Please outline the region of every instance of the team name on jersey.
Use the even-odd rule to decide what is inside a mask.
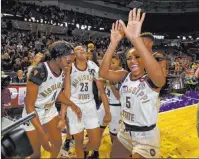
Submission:
[[[81,75],[77,77],[73,80],[72,85],[72,86],[76,88],[79,82],[87,80],[91,82],[93,82],[93,76],[91,75]]]
[[[45,104],[44,109],[48,109],[52,107],[55,103],[55,100],[54,102],[47,104]]]
[[[59,83],[52,85],[48,88],[44,90],[44,91],[40,93],[41,96],[46,97],[50,94],[55,90],[59,88],[62,88],[63,86],[63,82],[59,82]]]
[[[146,84],[143,83],[139,84],[139,85],[135,87],[130,87],[129,89],[127,85],[123,85],[122,88],[122,92],[125,93],[131,93],[135,95],[139,98],[142,103],[146,103],[150,101],[150,99],[149,99],[147,94],[143,91],[142,92],[143,87],[146,87],[144,85]]]
[[[79,94],[78,96],[79,100],[86,100],[90,99],[90,95],[88,94]]]
[[[123,109],[122,116],[126,119],[132,121],[134,121],[134,114],[132,114],[124,110]]]

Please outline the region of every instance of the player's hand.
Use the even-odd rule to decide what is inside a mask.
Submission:
[[[112,26],[111,35],[110,39],[112,44],[117,44],[121,41],[124,36],[124,30],[123,32],[122,27],[118,20],[117,19],[116,23],[113,23]]]
[[[52,148],[51,147],[50,138],[48,134],[46,133],[42,133],[41,136],[40,140],[41,144],[46,151],[51,152]]]
[[[103,120],[103,124],[106,125],[110,122],[111,122],[112,116],[111,118],[111,113],[110,112],[106,112]]]
[[[120,25],[121,25],[126,37],[131,41],[133,41],[137,38],[140,37],[141,29],[145,16],[145,14],[144,12],[141,17],[141,13],[141,9],[138,9],[138,10],[135,8],[129,12],[128,22],[127,27],[126,27],[125,23],[121,20],[119,20]]]
[[[82,113],[80,108],[74,104],[74,105],[71,106],[72,111],[75,112],[79,120],[81,120],[82,116]]]
[[[64,129],[66,126],[66,121],[61,119],[60,119],[58,123],[57,128],[61,130],[65,130]]]

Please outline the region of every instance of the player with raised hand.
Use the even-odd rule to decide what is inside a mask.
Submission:
[[[118,134],[119,141],[114,142],[111,155],[112,158],[126,158],[131,155],[133,159],[134,158],[153,158],[158,157],[160,146],[160,138],[159,131],[156,125],[157,121],[158,113],[157,103],[159,94],[159,89],[164,85],[165,81],[165,77],[163,74],[162,69],[151,53],[146,47],[143,42],[142,38],[140,37],[141,29],[145,17],[145,13],[141,14],[141,9],[134,8],[129,14],[128,22],[127,27],[122,20],[117,21],[116,24],[112,25],[111,37],[111,41],[100,66],[100,76],[105,79],[116,82],[123,81],[120,90],[120,100],[121,104],[122,116],[123,125]],[[130,72],[123,70],[117,71],[109,70],[111,62],[112,57],[120,41],[125,35],[132,44],[134,48],[127,51],[127,62]]]

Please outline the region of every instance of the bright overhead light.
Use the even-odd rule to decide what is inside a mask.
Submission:
[[[76,26],[79,30],[79,24],[76,24]]]

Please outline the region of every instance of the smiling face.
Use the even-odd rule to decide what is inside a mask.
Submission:
[[[134,76],[136,77],[141,75],[144,74],[145,70],[144,72],[144,65],[142,60],[138,52],[133,48],[134,49],[129,50],[126,57],[127,59],[127,63],[129,68],[133,75]]]
[[[68,55],[66,56],[62,56],[58,58],[57,59],[56,61],[58,66],[63,70],[65,70],[65,68],[71,67],[71,66],[74,61],[74,55]]]

